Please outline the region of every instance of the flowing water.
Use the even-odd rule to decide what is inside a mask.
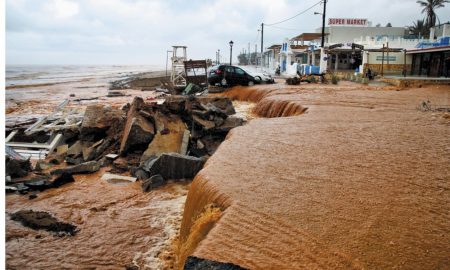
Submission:
[[[381,90],[350,83],[342,83],[338,86],[323,86],[313,85],[280,89],[274,86],[234,89],[225,94],[240,99],[261,102],[272,99],[271,113],[258,112],[269,117],[280,116],[286,117],[254,119],[246,126],[234,129],[194,180],[188,193],[180,236],[179,268],[189,255],[216,261],[235,264],[248,269],[445,269],[449,266],[450,218],[450,174],[449,138],[450,114],[441,112],[423,112],[416,109],[423,100],[428,100],[433,104],[450,104],[450,87],[444,86],[398,91]],[[302,105],[307,111],[297,116],[299,110],[291,110],[292,116],[285,114],[286,102]]]

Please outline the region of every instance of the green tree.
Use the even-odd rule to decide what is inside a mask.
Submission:
[[[392,27],[392,25],[389,21],[386,26],[387,27]]]
[[[436,22],[437,15],[436,15],[435,11],[437,8],[441,8],[445,6],[444,4],[450,2],[449,0],[418,0],[417,3],[423,8],[421,13],[425,13],[426,15],[425,22],[425,26],[428,28],[435,26]]]
[[[413,25],[408,27],[410,34],[418,36],[423,36],[421,37],[428,35],[429,30],[426,26],[424,20],[418,20],[415,22],[413,22]]]

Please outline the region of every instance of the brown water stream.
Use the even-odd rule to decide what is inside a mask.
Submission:
[[[124,269],[124,265],[136,265],[144,269],[170,269],[174,258],[171,246],[178,233],[182,211],[189,183],[173,183],[148,193],[142,193],[139,182],[117,185],[108,183],[100,179],[102,171],[91,175],[81,175],[75,176],[75,183],[69,184],[57,189],[48,190],[38,194],[38,198],[29,201],[28,196],[14,195],[6,195],[6,261],[8,269]],[[8,214],[23,209],[29,209],[47,211],[63,221],[72,223],[78,227],[79,231],[75,236],[58,237],[48,232],[29,229],[9,219]]]

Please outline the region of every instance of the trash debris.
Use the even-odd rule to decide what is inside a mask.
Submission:
[[[14,159],[9,156],[5,156],[5,173],[6,175],[12,177],[10,178],[15,178],[27,176],[30,171],[32,171],[32,168],[31,163],[29,159],[24,160],[22,159]]]

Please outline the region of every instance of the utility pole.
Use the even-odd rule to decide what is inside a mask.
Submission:
[[[261,23],[261,65],[262,67],[262,63],[263,49],[263,44],[264,28],[264,23]]]
[[[251,63],[250,58],[251,60],[251,54],[250,45],[250,41],[248,44],[248,52],[247,65],[250,65]]]
[[[327,0],[324,0],[324,4],[322,16],[322,30],[321,37],[322,35],[321,45],[322,49],[324,47],[325,31],[325,26],[326,10],[326,4]]]
[[[257,54],[257,44],[255,44],[255,65],[257,66],[258,65]]]

